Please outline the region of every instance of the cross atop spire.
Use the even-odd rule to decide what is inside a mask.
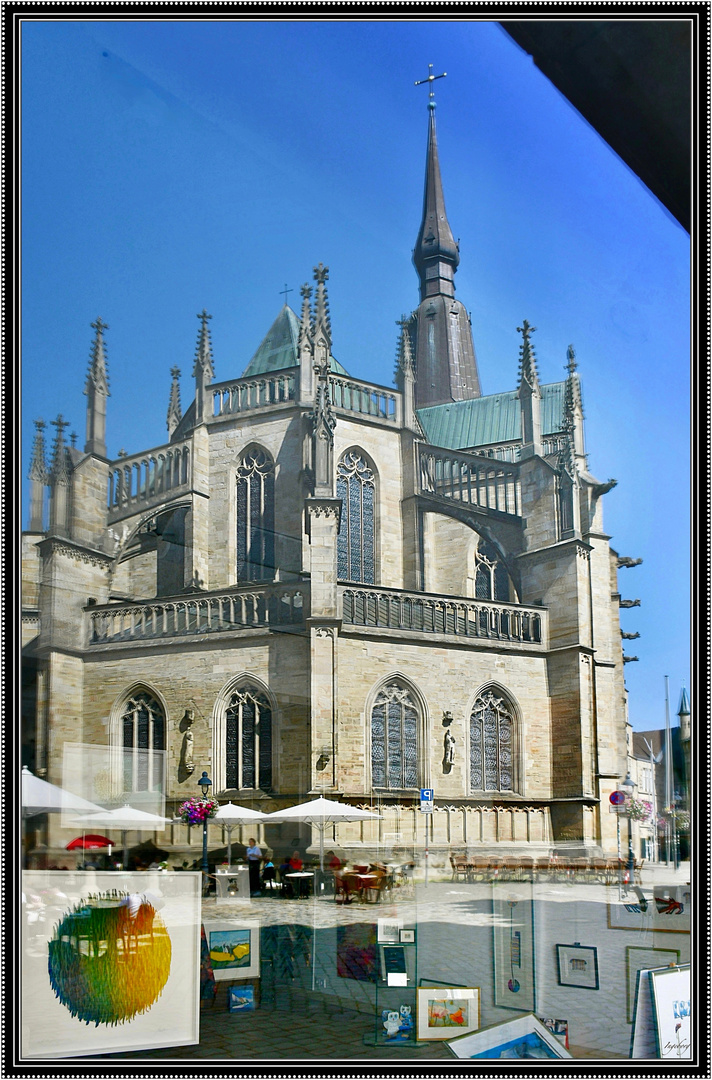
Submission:
[[[287,304],[287,296],[289,292],[295,291],[293,289],[288,287],[285,282],[284,290],[280,290],[280,295],[284,295],[284,303]]]
[[[34,439],[31,462],[30,463],[29,478],[44,483],[47,477],[47,469],[45,455],[44,431],[47,426],[41,418],[34,421],[36,432]]]
[[[192,374],[196,378],[200,376],[204,383],[209,383],[214,376],[211,341],[208,322],[212,317],[205,308],[197,316],[201,323],[196,351],[194,366]]]
[[[69,421],[65,420],[60,413],[55,420],[51,421],[52,425],[56,428],[56,434],[53,447],[52,460],[50,473],[53,482],[62,481],[66,482],[68,478],[67,461],[67,449],[64,442],[64,429],[69,426]]]
[[[315,351],[314,363],[328,366],[331,346],[331,328],[326,283],[329,277],[329,268],[320,262],[313,270],[315,280],[317,284],[316,291],[313,331]]]
[[[90,363],[84,393],[88,395],[92,389],[97,393],[108,396],[108,376],[106,364],[105,346],[103,332],[109,328],[108,324],[104,323],[99,316],[95,321],[90,324],[96,332],[90,353]]]
[[[426,79],[415,81],[414,85],[417,86],[425,84],[429,84],[429,94],[428,109],[435,109],[436,105],[434,98],[433,82],[437,79],[444,77],[446,77],[447,73],[443,73],[439,75],[432,75],[433,64],[428,64],[429,73]]]
[[[536,331],[536,327],[530,325],[525,318],[522,325],[516,328],[518,333],[522,334],[523,340],[520,350],[520,387],[524,381],[532,388],[538,387],[538,375],[536,365],[536,360],[533,347],[531,340],[531,334]]]

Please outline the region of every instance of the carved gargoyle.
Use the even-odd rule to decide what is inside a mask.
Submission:
[[[593,497],[597,498],[609,492],[614,487],[618,484],[616,479],[610,479],[605,483],[600,483],[593,486],[592,491]]]
[[[620,569],[621,567],[630,568],[642,564],[643,561],[642,558],[633,559],[629,557],[618,557],[617,561],[617,565]]]
[[[641,603],[640,599],[629,600],[625,600],[621,599],[619,602],[619,606],[622,608],[626,608],[639,607]]]
[[[624,664],[638,661],[639,658],[636,656],[629,656],[623,655],[623,662]]]
[[[633,633],[621,631],[621,637],[624,639],[632,640],[636,639],[640,637],[640,633],[638,632]]]

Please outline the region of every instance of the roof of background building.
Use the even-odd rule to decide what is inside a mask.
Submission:
[[[430,444],[449,449],[462,449],[521,440],[521,420],[520,405],[517,390],[434,406],[418,410],[418,417]],[[548,435],[562,431],[564,398],[566,382],[541,385],[541,435]]]
[[[293,310],[286,303],[281,310],[243,373],[242,378],[249,378],[275,371],[299,366],[298,345],[300,322]],[[346,370],[331,356],[330,361],[331,370],[338,374],[347,375]]]

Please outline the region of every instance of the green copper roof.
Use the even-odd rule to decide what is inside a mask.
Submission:
[[[243,378],[248,378],[279,370],[298,366],[299,362],[297,350],[300,324],[298,317],[286,303],[281,310],[243,373]],[[349,374],[332,356],[331,361],[331,370],[338,374]]]
[[[449,449],[462,449],[521,440],[521,422],[519,398],[516,390],[492,395],[434,406],[418,410],[418,417],[428,440],[431,444]],[[541,385],[541,423],[542,435],[548,435],[562,430],[562,424],[565,382]]]

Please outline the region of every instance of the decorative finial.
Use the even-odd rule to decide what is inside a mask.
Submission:
[[[320,262],[318,266],[313,268],[314,278],[318,284],[323,284],[329,279],[329,268]]]
[[[312,293],[312,288],[310,284],[304,283],[300,288],[300,293],[301,297],[305,300],[310,300]]]
[[[77,434],[74,430],[73,432],[71,432],[69,437],[72,448],[76,448]]]
[[[176,366],[175,366],[170,369],[170,373],[173,378],[176,379],[180,378],[181,374],[181,370]]]
[[[98,334],[102,334],[104,330],[109,330],[109,325],[103,322],[99,316],[96,321],[90,324],[92,328],[96,330]]]
[[[207,313],[207,309],[203,308],[202,312],[196,315],[201,321],[204,327],[208,319],[209,320],[212,319],[212,315]]]
[[[429,94],[428,109],[434,109],[436,105],[434,98],[434,92],[432,84],[435,80],[444,77],[448,74],[445,72],[437,76],[432,74],[433,64],[428,64],[429,73],[426,79],[415,81],[414,86],[422,85],[427,83],[429,86]]]
[[[528,344],[530,343],[530,337],[531,333],[535,332],[537,328],[530,325],[526,319],[525,319],[522,326],[516,328],[518,333],[522,333],[525,343]]]

